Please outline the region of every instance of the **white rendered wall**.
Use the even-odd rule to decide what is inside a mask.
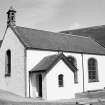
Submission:
[[[14,34],[10,28],[9,27],[4,38],[0,51],[0,89],[3,89],[14,93],[22,96],[25,96],[25,78],[24,73],[25,75],[24,68],[24,48],[23,46],[18,39]],[[9,77],[5,77],[5,58],[6,50],[7,50],[10,49],[11,51],[11,76]]]
[[[37,95],[35,96],[35,94],[37,94],[37,93],[32,93],[33,90],[35,92],[32,88],[32,84],[30,85],[30,90],[31,92],[29,92],[29,71],[45,57],[51,55],[57,54],[58,52],[52,52],[52,51],[42,51],[42,50],[27,50],[27,52],[26,53],[27,55],[26,56],[27,58],[26,58],[26,61],[27,63],[26,64],[27,64],[26,68],[27,68],[27,97],[29,97],[30,94],[32,98],[33,96],[36,97]],[[45,87],[45,85],[43,85]],[[45,97],[46,95],[44,95]],[[44,80],[45,81],[45,80]],[[35,87],[34,88],[35,88]],[[32,89],[32,90],[31,89]],[[45,93],[44,94],[45,94]],[[33,94],[34,94],[34,95]]]
[[[54,68],[48,72],[47,77],[46,84],[47,82],[47,99],[50,100],[64,99],[68,99],[73,98],[75,97],[75,93],[79,92],[80,91],[80,87],[79,89],[78,84],[74,84],[74,75],[72,71],[68,68],[62,60],[59,61],[61,62],[58,62]],[[59,87],[58,84],[58,76],[59,74],[63,74],[64,76],[64,87]]]
[[[85,79],[84,77],[85,87],[84,85],[85,91],[89,90],[93,90],[102,89],[105,87],[105,56],[101,55],[93,55],[85,54],[84,56],[83,54],[83,59],[84,63],[83,61],[84,65],[84,75]],[[89,84],[88,79],[88,59],[91,58],[91,57],[96,59],[97,60],[98,68],[98,78],[99,82],[90,82]]]
[[[83,75],[82,60],[82,56],[81,54],[65,52],[63,53],[67,56],[71,56],[75,57],[77,61],[78,77],[78,84],[74,84],[75,85],[74,92],[75,90],[74,94],[75,93],[83,92],[83,83],[84,85],[84,89],[85,91],[89,90],[102,89],[105,87],[105,75],[104,77],[105,72],[104,67],[105,69],[105,56],[99,55],[83,54],[83,59],[84,75],[84,84],[83,81]],[[29,71],[44,58],[44,57],[55,54],[58,54],[58,52],[37,50],[27,50],[27,77],[29,77],[28,72]],[[88,59],[92,57],[95,57],[93,58],[97,59],[98,65],[98,74],[99,82],[96,82],[88,83],[88,67],[87,62],[88,64]],[[47,82],[47,85],[44,84],[44,88],[47,88],[43,91],[46,91],[47,89],[47,94],[46,98],[50,100],[51,99],[54,99],[54,97],[52,98],[50,96],[51,93],[49,94],[50,91],[48,91],[48,84],[51,82]],[[60,65],[56,67],[55,68],[54,70],[59,68],[61,71],[61,66],[63,71],[64,69],[64,72],[66,68],[67,69],[64,63],[60,63],[62,64],[58,64]],[[27,87],[29,87],[29,78],[27,78]],[[27,88],[27,96],[29,96],[29,88]],[[68,96],[65,97],[63,96],[60,97],[63,98],[68,98]],[[73,96],[71,94],[69,98],[72,97],[72,98],[75,96],[71,97]],[[72,82],[74,83],[74,77],[72,79],[73,81]],[[59,97],[57,96],[56,98],[58,97],[59,100],[61,98]],[[52,68],[51,72],[53,70]],[[72,75],[71,73],[70,75]],[[52,92],[54,92],[53,90]]]
[[[29,96],[29,72],[33,67],[37,64],[45,57],[51,55],[58,54],[58,52],[50,51],[35,50],[27,50],[27,96]],[[82,60],[81,62],[82,59],[81,54],[71,53],[63,53],[67,56],[74,56],[75,57],[77,61],[78,75],[78,84],[75,84],[77,87],[76,92],[82,92],[83,90],[83,84],[82,86],[83,82],[83,81],[82,77],[83,79],[82,73]],[[44,92],[43,95],[44,93],[44,98],[48,97],[47,98],[49,97],[45,95],[46,93],[47,86],[46,85],[46,78],[44,78],[44,83],[43,81],[44,85],[43,83],[44,89],[43,88]],[[32,91],[36,92],[35,91],[30,89],[31,91],[31,94],[32,97],[36,95],[32,95],[32,94],[36,94],[38,93],[33,93]],[[73,79],[72,83],[73,82],[74,83],[74,75],[72,79]],[[66,69],[62,67],[63,70],[66,71]],[[32,85],[30,85],[30,88],[32,88]],[[65,65],[64,63],[63,65]],[[34,87],[35,89],[35,86]]]

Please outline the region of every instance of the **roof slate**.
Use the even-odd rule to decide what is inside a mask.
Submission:
[[[58,55],[51,55],[44,58],[31,70],[31,72],[36,71],[34,72],[41,71],[45,71],[51,69],[54,65],[55,64],[59,61],[57,60],[63,55],[60,54]]]
[[[77,68],[70,63],[67,59],[63,53],[61,53],[57,55],[51,55],[43,58],[38,64],[34,66],[32,70],[29,72],[43,72],[47,71],[51,69],[62,59],[65,63],[73,72],[77,70]]]
[[[95,26],[84,28],[72,30],[67,30],[60,32],[63,33],[69,34],[73,34],[76,35],[74,34],[81,36],[88,37],[92,37],[94,39],[103,46],[105,47],[105,25],[101,25],[99,26]]]
[[[16,27],[11,27],[11,29],[15,32],[17,36],[26,47],[32,49],[50,50],[59,51],[66,51],[82,53],[99,54],[105,54],[105,49],[99,44],[90,38],[86,37],[84,37],[76,35],[68,35],[60,33],[57,33],[45,31],[39,30],[28,28],[21,27],[19,26],[14,26]]]

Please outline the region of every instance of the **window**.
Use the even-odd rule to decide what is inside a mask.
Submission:
[[[92,58],[91,57],[88,61],[88,76],[89,82],[98,82],[98,76],[97,63],[96,59]]]
[[[6,52],[6,65],[5,76],[10,76],[11,74],[11,52],[12,51],[8,50]]]
[[[58,75],[58,83],[59,87],[63,87],[64,85],[64,80],[63,82],[64,77],[63,74],[59,74],[61,75]]]
[[[77,62],[75,58],[71,56],[67,57],[68,61],[74,66],[77,67]],[[76,70],[74,73],[74,83],[78,83],[78,74]]]

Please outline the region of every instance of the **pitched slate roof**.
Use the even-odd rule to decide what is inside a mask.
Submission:
[[[61,53],[57,55],[51,55],[43,58],[38,64],[33,67],[33,69],[29,72],[43,72],[47,71],[51,69],[62,59],[65,63],[73,72],[77,70],[77,68],[70,63],[67,59],[64,54]]]
[[[62,31],[62,33],[70,34],[74,34],[75,36],[75,34],[81,36],[87,37],[91,37],[95,39],[96,41],[97,39],[97,42],[101,44],[101,45],[105,47],[105,25],[101,25],[99,26],[95,26],[84,28],[79,29],[71,30]]]
[[[60,51],[58,50],[65,51],[76,52],[83,53],[100,54],[105,54],[105,49],[99,44],[90,38],[86,37],[82,37],[77,35],[68,35],[60,33],[57,33],[45,31],[39,30],[28,28],[27,28],[16,26],[10,28],[15,32],[15,33],[20,40],[24,45],[26,48],[35,49],[47,50]]]

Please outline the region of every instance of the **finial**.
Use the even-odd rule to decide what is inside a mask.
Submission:
[[[8,9],[16,12],[16,10],[12,7],[14,6],[10,6],[10,9]]]
[[[10,5],[10,10],[14,10],[12,5],[11,7]]]

